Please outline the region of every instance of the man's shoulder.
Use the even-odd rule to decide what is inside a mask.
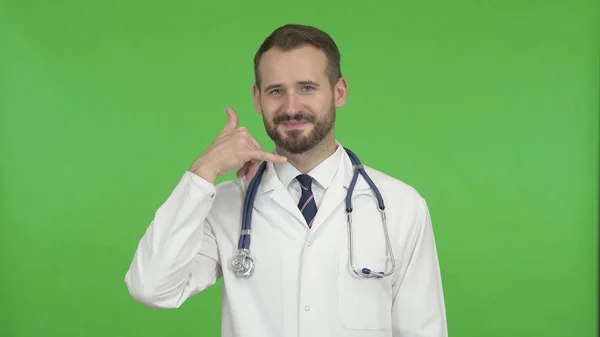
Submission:
[[[383,191],[394,198],[401,198],[407,200],[417,200],[421,202],[425,202],[424,198],[418,190],[413,186],[401,179],[393,176],[378,169],[365,165],[364,166],[365,170],[368,175],[373,181],[378,189]]]
[[[429,207],[427,201],[415,187],[400,179],[376,169],[366,166],[364,166],[367,173],[381,193],[387,209],[394,214],[405,214],[401,217],[411,223],[422,223],[429,217]]]
[[[236,230],[239,226],[243,210],[246,187],[242,179],[234,179],[232,180],[228,180],[215,184],[215,197],[213,201],[210,213],[208,216],[209,221],[214,224],[213,229],[215,231],[223,231],[228,232]]]
[[[239,200],[243,200],[248,185],[243,178],[240,179],[226,180],[215,185],[217,199],[214,201],[221,202],[235,202]]]

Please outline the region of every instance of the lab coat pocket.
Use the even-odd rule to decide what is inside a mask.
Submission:
[[[339,260],[338,275],[338,287],[337,291],[338,301],[338,317],[345,329],[350,330],[378,330],[383,331],[391,329],[392,293],[390,277],[381,278],[361,278],[354,273],[351,267],[347,256],[342,255]],[[372,253],[363,255],[359,258],[355,255],[355,267],[358,273],[364,266],[373,270],[388,270],[391,262],[384,256]]]

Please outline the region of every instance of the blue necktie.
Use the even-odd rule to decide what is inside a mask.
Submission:
[[[317,212],[317,208],[312,191],[312,178],[307,175],[300,175],[295,178],[300,182],[302,194],[299,202],[298,207],[303,215],[309,228],[311,228],[314,218]]]

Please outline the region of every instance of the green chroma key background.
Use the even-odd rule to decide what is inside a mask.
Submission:
[[[220,283],[188,301],[180,310],[156,311],[133,302],[123,280],[138,240],[185,170],[212,141],[226,122],[225,106],[231,105],[239,112],[241,122],[271,151],[272,145],[252,104],[253,56],[261,42],[275,28],[289,22],[315,25],[331,33],[342,51],[342,70],[349,82],[348,104],[338,111],[338,139],[358,154],[364,163],[403,180],[419,190],[430,206],[441,262],[451,337],[595,337],[597,314],[599,31],[599,2],[588,0],[554,1],[490,1],[364,2],[330,1],[280,2],[116,1],[91,2],[67,0],[54,2],[3,0],[0,6],[0,337],[41,337],[220,336]]]

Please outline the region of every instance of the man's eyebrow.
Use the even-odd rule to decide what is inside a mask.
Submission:
[[[318,83],[313,81],[308,80],[306,81],[299,81],[298,84],[305,85],[312,85],[316,87],[319,87],[319,84]]]
[[[266,92],[276,88],[281,87],[281,84],[272,84],[270,85],[265,87],[263,91]]]
[[[316,82],[310,80],[306,80],[304,81],[298,81],[297,84],[304,85],[311,85],[317,87],[321,86]],[[276,88],[279,88],[283,85],[279,84],[272,84],[265,87],[264,90],[266,92]]]

